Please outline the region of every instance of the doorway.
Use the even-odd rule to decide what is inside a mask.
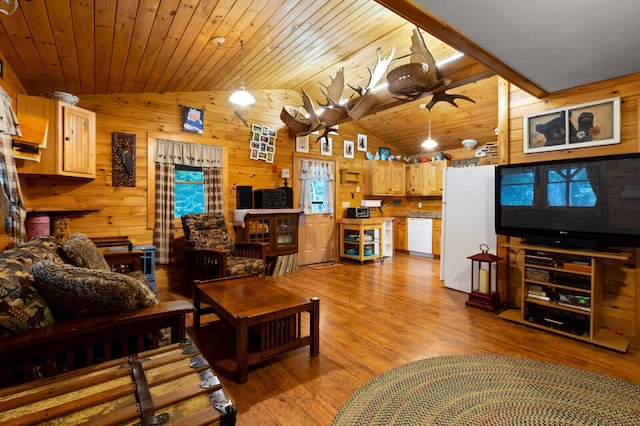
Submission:
[[[309,214],[304,214],[299,222],[298,237],[298,264],[302,265],[333,261],[336,259],[335,228],[335,213],[314,212]],[[332,203],[335,207],[336,182],[335,177],[336,162],[324,156],[317,156],[310,154],[298,155],[294,153],[292,186],[296,189],[294,193],[294,206],[300,206],[301,183],[300,174],[304,161],[321,161],[328,164],[332,172],[333,180],[324,182],[324,185],[331,184]],[[316,200],[321,199],[324,188],[320,185],[316,185],[314,195]]]

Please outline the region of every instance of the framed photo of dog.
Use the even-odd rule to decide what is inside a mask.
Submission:
[[[558,150],[572,149],[620,143],[620,97],[587,103],[525,116],[523,126],[523,150],[525,154]]]

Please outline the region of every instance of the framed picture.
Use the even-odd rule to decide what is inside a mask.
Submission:
[[[321,155],[330,156],[332,156],[332,138],[327,137],[325,137],[320,140],[321,145]]]
[[[304,135],[306,136],[296,136],[296,152],[300,152],[307,153],[309,152],[309,135]]]
[[[572,149],[620,143],[620,98],[618,97],[544,112],[525,116],[523,126],[523,150],[524,154],[557,150]]]
[[[391,153],[390,149],[381,147],[382,148],[379,148],[380,159],[384,161],[388,161],[390,159]]]
[[[183,131],[191,133],[203,134],[204,121],[204,110],[185,106],[183,109]]]
[[[355,145],[353,141],[344,140],[343,154],[344,158],[348,158],[353,159],[354,157],[354,153]]]
[[[358,134],[357,137],[357,150],[360,151],[366,152],[367,150],[367,135],[363,134]]]

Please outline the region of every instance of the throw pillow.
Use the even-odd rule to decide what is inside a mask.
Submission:
[[[140,281],[123,274],[77,267],[67,264],[59,264],[48,261],[43,261],[35,264],[32,269],[36,279],[34,285],[47,301],[58,318],[74,318],[83,316],[116,313],[129,311],[139,307],[148,306],[158,303],[158,299],[148,286]]]
[[[98,270],[111,271],[110,267],[103,255],[97,247],[94,242],[83,234],[79,233],[74,233],[62,246],[63,253],[70,263],[75,266],[85,268]]]
[[[0,336],[5,335],[17,334],[30,329],[55,323],[50,307],[42,296],[36,290],[34,286],[34,278],[31,270],[33,265],[39,261],[44,260],[61,263],[63,262],[58,253],[61,244],[52,237],[43,236],[35,238],[21,245],[0,254]]]

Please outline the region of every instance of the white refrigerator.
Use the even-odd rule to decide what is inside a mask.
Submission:
[[[478,166],[457,168],[449,167],[444,170],[443,188],[442,229],[440,279],[444,281],[445,287],[469,293],[471,289],[471,260],[467,257],[481,252],[480,245],[485,243],[489,248],[489,253],[496,254],[496,239],[494,217],[494,194],[495,166]]]

